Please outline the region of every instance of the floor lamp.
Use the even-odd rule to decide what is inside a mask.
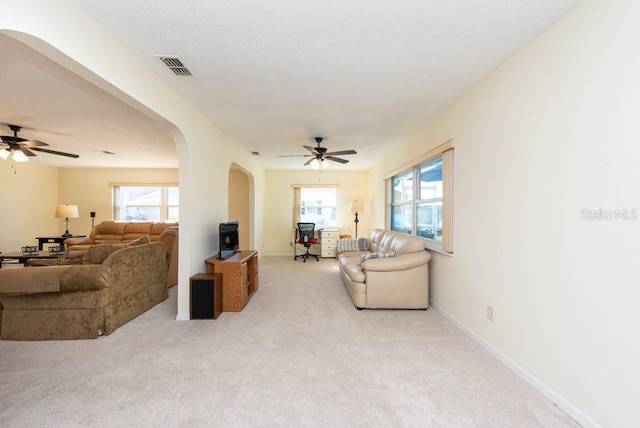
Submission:
[[[355,215],[354,224],[355,222],[355,236],[357,239],[358,235],[358,213],[362,213],[364,210],[363,202],[358,200],[354,200],[349,202],[349,213],[354,213]]]
[[[65,232],[61,237],[68,237],[73,236],[69,232],[69,218],[78,218],[79,214],[77,205],[72,205],[67,204],[63,205],[57,205],[55,213],[55,217],[60,218],[65,218]]]

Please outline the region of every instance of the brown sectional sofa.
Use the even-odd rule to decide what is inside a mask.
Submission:
[[[390,230],[374,229],[370,238],[352,238],[339,240],[337,246],[337,260],[340,273],[354,304],[358,309],[369,308],[402,309],[427,309],[429,304],[428,263],[431,255],[425,250],[425,241],[421,238]]]
[[[112,333],[120,326],[133,319],[168,297],[167,270],[170,254],[161,242],[137,244],[115,244],[97,245],[87,250],[80,264],[73,264],[5,269],[0,269],[0,313],[2,320],[0,327],[0,338],[12,340],[50,340],[95,338],[100,335]]]
[[[67,250],[71,253],[83,252],[94,245],[108,243],[126,243],[131,242],[141,237],[148,236],[151,242],[159,241],[164,243],[171,255],[167,278],[167,285],[172,286],[178,283],[178,262],[179,258],[178,245],[178,236],[179,234],[178,223],[140,222],[128,222],[104,221],[94,227],[88,237],[80,238],[69,238],[64,241]]]
[[[79,238],[69,238],[65,240],[65,245],[70,252],[75,251],[86,251],[86,249],[93,245],[105,243],[120,243],[133,241],[143,236],[148,236],[152,242],[157,241],[164,230],[169,227],[177,227],[179,223],[141,222],[131,222],[103,221],[92,229],[89,237]]]

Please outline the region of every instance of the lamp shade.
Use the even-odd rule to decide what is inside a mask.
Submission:
[[[55,217],[60,218],[78,218],[79,214],[77,205],[63,204],[65,205],[57,205],[55,213]]]
[[[358,200],[354,200],[349,202],[349,208],[348,206],[349,213],[360,213],[364,212],[364,209],[363,202]]]
[[[19,162],[26,162],[29,160],[25,153],[20,150],[13,150],[12,153],[13,153],[12,158],[14,161]]]

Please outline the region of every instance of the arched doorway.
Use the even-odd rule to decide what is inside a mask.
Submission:
[[[246,250],[253,249],[253,185],[251,175],[237,165],[233,163],[229,169],[228,180],[228,220],[235,220],[239,221],[240,227],[239,245],[241,250]]]

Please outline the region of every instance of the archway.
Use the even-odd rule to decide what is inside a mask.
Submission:
[[[253,222],[254,214],[253,182],[251,174],[240,167],[236,164],[231,164],[228,175],[228,220],[237,220],[240,224],[240,229],[239,244],[241,250],[246,250],[253,249],[253,241],[254,231]]]

